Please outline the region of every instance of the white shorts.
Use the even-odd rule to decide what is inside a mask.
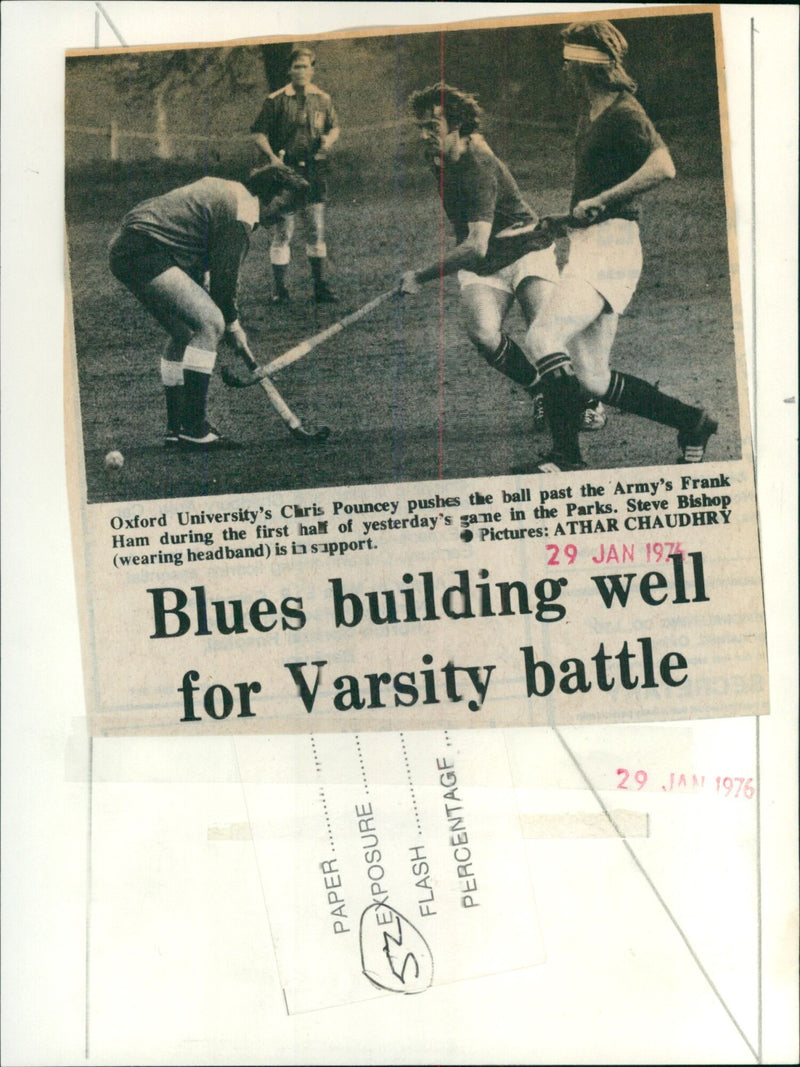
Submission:
[[[642,268],[642,255],[638,222],[625,219],[610,219],[584,229],[574,229],[569,232],[569,259],[562,271],[562,278],[580,278],[592,286],[607,302],[615,313],[621,315],[630,303],[638,283]]]
[[[479,275],[471,271],[462,270],[457,273],[459,285],[463,288],[470,285],[481,284],[513,295],[522,281],[529,277],[539,277],[557,284],[560,279],[555,254],[555,247],[551,246],[545,249],[530,252],[493,274],[487,275]]]

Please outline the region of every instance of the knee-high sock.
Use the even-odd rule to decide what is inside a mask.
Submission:
[[[283,293],[286,289],[286,276],[288,268],[286,264],[279,264],[273,263],[272,266],[274,280],[275,290],[276,293]]]
[[[540,377],[545,409],[553,440],[554,452],[557,456],[571,463],[582,463],[579,441],[579,427],[585,400],[568,355],[564,352],[554,352],[543,357],[536,362]]]
[[[314,285],[318,286],[322,284],[324,280],[324,268],[326,256],[316,255],[309,255],[308,259]]]
[[[206,431],[206,414],[208,390],[216,359],[216,352],[209,351],[188,346],[185,351],[182,365],[184,381],[183,392],[183,428],[191,436],[202,437]]]
[[[182,363],[173,360],[161,359],[161,378],[164,389],[167,415],[167,433],[178,434],[181,430],[184,374]]]
[[[485,349],[481,349],[481,353],[490,365],[511,380],[529,390],[538,382],[539,377],[536,367],[529,362],[523,351],[517,343],[506,334],[501,334],[501,343],[493,354],[488,354]]]
[[[680,431],[690,431],[697,423],[701,410],[660,391],[657,387],[631,374],[612,370],[610,385],[602,400],[622,410],[674,428]]]

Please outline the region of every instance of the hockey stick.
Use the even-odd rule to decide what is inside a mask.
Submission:
[[[554,239],[566,236],[569,229],[583,229],[603,221],[605,217],[604,209],[594,208],[585,220],[580,220],[571,214],[554,215],[541,217],[536,228],[546,233]]]
[[[284,422],[293,438],[300,443],[309,444],[322,442],[328,438],[330,431],[329,426],[321,426],[314,430],[307,430],[298,416],[293,413],[274,384],[269,377],[264,377],[257,380],[265,392],[274,409]],[[252,371],[258,369],[259,365],[249,348],[239,349],[239,353]],[[221,375],[226,384],[230,384],[227,379],[226,372],[232,375],[224,366],[221,371]]]
[[[269,394],[266,384],[272,374],[302,358],[321,344],[363,318],[377,308],[398,291],[395,287],[378,295],[360,308],[344,317],[336,323],[291,348],[267,364],[260,366],[254,363],[249,376],[241,378],[227,368],[222,368],[221,375],[225,385],[234,388],[245,388],[261,383]]]

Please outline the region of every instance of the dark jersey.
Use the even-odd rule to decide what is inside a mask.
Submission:
[[[251,132],[266,134],[274,153],[284,151],[286,164],[306,163],[320,155],[320,138],[338,126],[337,115],[330,96],[313,84],[308,85],[301,97],[290,83],[267,97],[257,118],[251,127]]]
[[[491,224],[491,233],[485,262],[475,271],[480,274],[493,273],[531,251],[540,250],[553,242],[534,229],[539,218],[524,198],[506,165],[496,157],[481,136],[472,135],[468,148],[456,162],[445,161],[440,186],[444,210],[454,229],[458,244],[467,239],[469,223],[486,222]],[[516,235],[498,236],[511,228],[523,232]],[[438,178],[440,172],[438,166],[435,170]]]
[[[664,143],[640,104],[630,92],[622,91],[612,103],[592,122],[583,119],[579,126],[575,151],[575,175],[571,207],[583,200],[592,198],[627,179],[641,167],[655,150],[664,147]],[[640,214],[635,197],[608,206],[605,217],[637,220]]]
[[[194,277],[210,271],[210,295],[220,308],[226,323],[237,319],[236,292],[239,269],[249,247],[249,235],[258,223],[259,211],[258,200],[240,183],[211,177],[207,177],[136,205],[123,219],[122,228],[145,233],[169,249],[176,263]]]

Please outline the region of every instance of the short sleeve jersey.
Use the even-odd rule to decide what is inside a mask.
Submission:
[[[523,197],[513,177],[505,164],[495,156],[482,137],[473,135],[468,148],[455,163],[445,162],[440,186],[444,211],[454,228],[456,240],[461,243],[467,238],[469,223],[486,222],[491,223],[491,233],[485,263],[479,273],[492,273],[513,262],[528,252],[546,247],[551,241],[532,231],[539,218]],[[523,228],[527,231],[522,242],[517,238],[497,237],[499,233],[514,227]]]
[[[313,84],[307,86],[301,98],[290,83],[267,97],[257,118],[250,129],[252,133],[266,134],[274,153],[285,152],[285,162],[289,164],[307,163],[319,153],[320,138],[338,126],[338,119],[330,96]]]
[[[176,263],[193,276],[210,271],[210,294],[222,311],[227,323],[237,318],[236,291],[239,268],[249,248],[249,235],[258,224],[259,212],[258,200],[240,183],[212,177],[207,177],[136,205],[123,219],[121,228],[144,232],[170,250]]]
[[[631,93],[622,90],[613,102],[592,122],[584,120],[579,127],[575,151],[575,174],[571,207],[580,201],[591,198],[627,179],[638,170],[655,150],[665,145],[641,105]],[[636,220],[640,214],[635,197],[609,205],[606,216]]]

